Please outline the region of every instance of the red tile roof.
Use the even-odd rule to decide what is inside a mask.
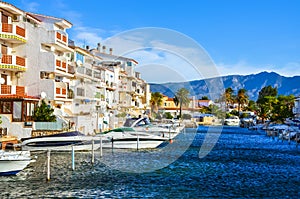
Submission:
[[[0,95],[0,99],[28,99],[35,100],[39,100],[39,99],[38,97],[23,95],[11,94],[9,95]]]

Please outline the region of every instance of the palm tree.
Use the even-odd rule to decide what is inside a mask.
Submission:
[[[238,103],[238,112],[240,113],[241,106],[243,107],[245,106],[243,105],[248,103],[248,99],[247,90],[245,89],[240,89],[238,92],[236,99]]]
[[[180,110],[179,117],[180,119],[182,116],[182,106],[184,105],[188,105],[190,101],[189,96],[188,98],[189,94],[189,92],[186,88],[182,88],[178,90],[175,95],[173,99],[174,102],[177,107],[179,105]]]
[[[226,98],[224,100],[226,104],[226,108],[228,111],[229,105],[230,103],[231,105],[234,101],[233,90],[230,86],[229,88],[226,88],[226,89],[223,95],[224,95],[223,98]]]
[[[158,109],[161,105],[162,103],[163,95],[159,92],[154,92],[156,93],[151,93],[151,97],[150,101],[151,105],[151,111],[157,113],[158,113]]]

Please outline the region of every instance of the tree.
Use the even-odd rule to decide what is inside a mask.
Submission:
[[[273,104],[275,104],[277,100],[275,96],[265,96],[261,103],[258,104],[258,115],[262,120],[263,124],[264,123],[266,119],[270,119],[271,118],[273,113],[274,113],[273,110]]]
[[[224,93],[222,97],[223,100],[221,101],[225,101],[226,106],[225,104],[225,106],[227,110],[229,109],[229,105],[233,103],[234,103],[234,99],[233,90],[230,86],[229,88],[226,88]]]
[[[251,100],[250,99],[246,108],[246,110],[251,111],[256,111],[258,109],[255,101]]]
[[[273,103],[273,107],[271,117],[270,116],[271,121],[281,122],[282,123],[284,122],[286,118],[293,117],[293,112],[292,110],[294,106],[294,102],[295,98],[293,95],[286,96],[282,95],[280,95],[276,98],[278,99]]]
[[[53,115],[54,109],[47,105],[45,101],[43,99],[40,106],[37,106],[33,113],[33,120],[36,122],[54,122],[56,121],[56,117],[57,116]]]
[[[162,105],[163,95],[159,92],[154,92],[156,93],[151,93],[151,97],[150,101],[151,105],[151,111],[157,113],[158,113],[158,108]]]
[[[165,118],[168,119],[173,119],[173,117],[170,112],[166,112],[164,115]]]
[[[276,86],[274,89],[273,87],[269,85],[270,86],[267,86],[261,89],[261,92],[260,90],[259,95],[257,100],[257,104],[263,103],[265,99],[264,97],[267,96],[271,96],[276,97],[278,93]]]
[[[206,96],[202,96],[201,100],[208,100],[210,99]]]
[[[259,94],[258,98],[256,102],[258,107],[258,116],[261,117],[263,124],[265,121],[265,119],[267,119],[271,117],[272,110],[273,108],[272,104],[276,103],[277,90],[276,86],[274,89],[272,86],[267,86],[263,88],[262,88]]]
[[[238,105],[238,111],[240,114],[241,106],[244,107],[244,104],[247,104],[248,103],[248,99],[247,90],[245,89],[242,89],[238,90],[238,93],[236,98]]]
[[[186,88],[182,88],[178,90],[175,95],[173,99],[176,106],[180,105],[179,106],[180,110],[179,116],[181,119],[182,115],[182,106],[184,105],[188,105],[190,101],[189,96],[188,98],[189,94],[189,92]]]

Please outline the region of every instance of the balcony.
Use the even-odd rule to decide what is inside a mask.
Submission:
[[[73,76],[75,73],[75,67],[69,64],[68,63],[66,60],[63,60],[55,59],[55,66],[56,72],[58,72],[65,75],[69,76]]]
[[[58,32],[56,32],[56,36],[57,42],[60,42],[66,45],[68,45],[67,40],[67,36]]]
[[[49,30],[49,35],[47,39],[42,43],[48,46],[53,47],[57,50],[64,52],[72,52],[72,49],[68,47],[68,38],[67,33],[63,32],[64,31],[51,30],[50,32]]]
[[[7,41],[11,43],[26,43],[26,30],[23,28],[15,24],[13,24],[1,23],[1,27],[0,38]]]
[[[110,84],[107,80],[106,85],[107,86],[106,89],[112,91],[116,90],[116,83],[110,82]]]
[[[93,73],[92,69],[87,68],[83,66],[82,67],[78,67],[76,71],[77,71],[77,75],[79,75],[79,73],[82,77],[86,78],[93,79]]]
[[[64,72],[67,72],[67,63],[65,61],[57,60],[56,61],[56,69]]]
[[[0,69],[4,69],[12,71],[26,71],[26,58],[20,57],[21,56],[11,55],[4,55],[6,54],[2,55],[0,66]]]
[[[65,99],[69,99],[68,98],[67,86],[66,83],[62,82],[55,82],[55,98]]]
[[[25,88],[24,86],[8,85],[1,85],[0,90],[0,95],[12,95],[25,96]]]

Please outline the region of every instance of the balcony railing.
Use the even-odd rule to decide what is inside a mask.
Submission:
[[[55,97],[58,98],[62,98],[67,99],[68,97],[67,91],[67,87],[65,83],[63,82],[56,82],[55,85],[56,86],[55,89]]]
[[[66,72],[67,72],[67,63],[63,61],[59,60],[56,60],[56,69]]]
[[[11,85],[1,85],[0,90],[0,94],[3,95],[10,95],[15,94],[21,96],[25,96],[25,87],[21,86]]]
[[[61,42],[65,44],[67,44],[67,36],[63,34],[59,33],[61,32],[56,32],[56,37],[57,41]]]
[[[11,24],[3,23],[1,25],[1,32],[0,36],[2,39],[6,39],[14,41],[22,42],[26,42],[26,30],[23,28],[15,24]]]
[[[22,57],[13,55],[8,55],[4,54],[1,59],[0,70],[1,68],[10,69],[14,69],[18,71],[25,71],[26,69],[26,59]]]

